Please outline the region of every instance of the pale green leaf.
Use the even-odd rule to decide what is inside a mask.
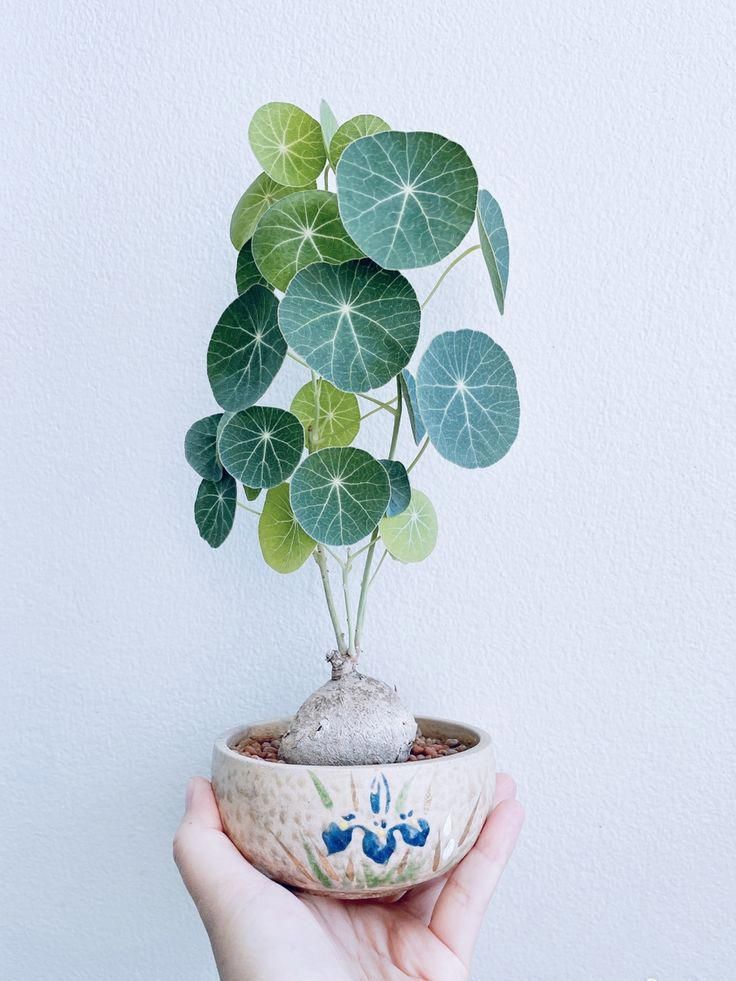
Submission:
[[[329,144],[329,157],[333,167],[337,166],[342,153],[349,144],[363,137],[390,130],[389,124],[379,117],[371,114],[360,114],[346,121],[337,128]]]
[[[315,449],[320,449],[332,446],[347,446],[356,438],[360,427],[360,408],[355,394],[340,391],[324,378],[318,381],[319,399],[318,439]],[[316,403],[313,382],[307,382],[297,393],[292,402],[290,409],[300,420],[304,426],[306,439],[314,424]]]
[[[509,270],[509,247],[508,236],[500,206],[488,191],[481,190],[478,197],[477,216],[481,249],[490,277],[495,297],[500,313],[504,314],[505,300]]]
[[[293,513],[289,497],[289,484],[283,483],[268,490],[258,526],[258,536],[263,557],[267,564],[279,573],[290,573],[299,569],[307,560],[314,550],[316,543],[300,526]]]
[[[222,478],[222,467],[219,460],[216,447],[216,433],[222,414],[218,413],[201,419],[194,423],[187,432],[185,438],[185,456],[187,461],[199,476],[206,480],[216,482]]]
[[[286,480],[298,465],[304,446],[304,435],[302,425],[296,416],[282,409],[266,406],[252,406],[246,410],[235,413],[224,425],[219,436],[218,446],[221,460],[226,470],[244,484],[252,488],[270,488]]]
[[[238,201],[232,216],[230,226],[230,236],[233,246],[239,251],[252,236],[261,217],[270,206],[278,200],[292,193],[293,189],[279,184],[266,174],[262,172],[249,186]]]
[[[236,481],[228,474],[224,474],[218,482],[203,480],[199,487],[195,502],[194,511],[195,520],[201,537],[213,548],[217,548],[225,541],[233,525],[236,506],[237,492]]]
[[[420,491],[413,489],[411,495],[411,500],[407,508],[396,517],[383,517],[379,526],[381,538],[390,555],[404,563],[423,561],[433,550],[437,540],[437,516],[431,501]]]
[[[272,102],[259,108],[254,115],[249,126],[249,140],[256,158],[267,174],[280,184],[292,187],[302,188],[314,181],[324,168],[326,160],[326,153],[320,125],[315,119],[292,103]]]
[[[330,143],[333,136],[338,127],[338,122],[331,108],[323,98],[320,103],[320,122],[325,149],[329,150]]]

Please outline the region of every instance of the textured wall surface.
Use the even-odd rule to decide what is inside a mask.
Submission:
[[[3,655],[0,977],[15,981],[196,981],[215,977],[206,938],[169,856],[189,773],[208,771],[212,736],[232,723],[291,711],[322,678],[330,632],[314,568],[280,579],[260,562],[254,527],[241,512],[232,538],[216,553],[199,540],[190,512],[198,480],[183,462],[182,437],[191,420],[215,410],[203,366],[208,334],[233,293],[234,255],[226,234],[231,208],[257,169],[246,145],[249,114],[268,99],[294,100],[313,112],[324,95],[340,117],[374,111],[401,128],[434,129],[462,142],[503,207],[512,240],[507,316],[498,318],[478,254],[458,266],[427,310],[421,347],[442,328],[482,327],[506,348],[518,372],[524,418],[514,451],[490,472],[460,472],[428,451],[415,474],[440,512],[441,538],[434,556],[420,567],[383,569],[373,595],[365,666],[400,688],[417,712],[474,720],[493,731],[502,767],[516,774],[529,817],[519,849],[483,929],[474,977],[510,981],[719,981],[736,975],[732,932],[734,759],[732,722],[734,621],[728,613],[735,533],[725,497],[735,474],[728,418],[734,386],[733,222],[733,7],[726,3],[388,3],[11,2],[3,5],[2,202]],[[276,387],[281,400],[301,378],[294,365]],[[422,269],[411,276],[421,296],[437,275]]]

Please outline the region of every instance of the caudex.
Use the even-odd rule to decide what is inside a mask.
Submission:
[[[482,253],[499,313],[503,315],[508,277],[508,239],[500,207],[489,191],[480,189],[474,167],[462,146],[433,132],[400,132],[375,115],[357,115],[339,125],[324,101],[319,121],[291,103],[272,102],[256,110],[249,127],[250,146],[262,170],[237,202],[229,232],[238,253],[236,271],[237,298],[223,311],[208,343],[207,372],[213,394],[222,411],[195,422],[185,437],[186,458],[202,479],[193,511],[201,537],[216,549],[231,532],[237,507],[258,515],[258,537],[265,562],[279,573],[293,573],[312,557],[317,565],[335,638],[331,680],[306,700],[282,741],[281,755],[289,762],[338,764],[385,763],[406,759],[417,729],[415,720],[391,688],[354,670],[362,648],[368,592],[387,555],[401,563],[421,562],[433,551],[438,519],[430,499],[414,485],[415,469],[429,444],[448,461],[464,468],[488,467],[506,455],[518,432],[519,404],[514,370],[504,350],[483,330],[454,329],[434,336],[419,360],[415,377],[407,367],[418,345],[423,310],[454,265],[477,250]],[[298,363],[308,376],[287,409],[259,404],[287,357]],[[429,266],[454,253],[474,224],[479,239],[451,260],[421,304],[402,270]],[[364,418],[386,416],[389,431],[385,458],[354,446]],[[397,459],[400,429],[407,421],[418,450],[407,463]],[[330,578],[330,565],[339,572],[339,593]],[[252,505],[266,491],[261,509]],[[352,579],[357,571],[357,603]]]

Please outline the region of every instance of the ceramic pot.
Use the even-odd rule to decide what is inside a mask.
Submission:
[[[250,863],[274,880],[307,892],[347,899],[370,899],[399,893],[443,874],[456,865],[474,844],[492,805],[495,787],[495,760],[490,736],[482,730],[445,719],[417,718],[423,734],[429,737],[456,737],[471,748],[458,754],[432,759],[386,765],[314,766],[273,763],[242,755],[232,748],[243,738],[270,739],[287,731],[289,719],[236,727],[219,737],[214,746],[212,773],[214,790],[227,834]]]

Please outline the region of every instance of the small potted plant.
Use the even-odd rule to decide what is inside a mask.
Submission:
[[[220,411],[196,421],[185,436],[185,457],[201,478],[193,512],[202,539],[217,549],[231,532],[238,506],[255,513],[263,560],[277,573],[288,574],[314,562],[334,634],[330,677],[291,717],[239,726],[216,740],[212,781],[226,831],[249,860],[268,875],[296,888],[358,899],[393,893],[445,873],[472,847],[493,801],[495,770],[490,738],[472,725],[415,717],[393,688],[363,673],[361,658],[369,589],[387,557],[394,573],[429,556],[437,539],[437,516],[414,471],[428,446],[459,468],[491,467],[506,454],[518,433],[519,403],[514,370],[504,350],[483,330],[456,329],[441,333],[425,346],[413,375],[408,366],[418,348],[422,310],[452,267],[475,249],[482,251],[498,310],[503,314],[508,274],[508,240],[499,204],[479,184],[474,166],[462,146],[432,132],[400,132],[375,115],[357,115],[339,125],[326,103],[322,105],[319,121],[292,104],[274,102],[258,108],[249,126],[250,145],[262,170],[238,201],[229,230],[237,253],[237,296],[218,319],[207,349],[207,376]],[[451,260],[422,304],[402,271],[435,264],[456,250],[475,223],[479,240]],[[298,362],[305,376],[288,409],[262,402],[286,357]],[[385,451],[377,454],[355,445],[368,415],[386,418]],[[400,427],[407,424],[417,448],[412,459],[397,459]]]

